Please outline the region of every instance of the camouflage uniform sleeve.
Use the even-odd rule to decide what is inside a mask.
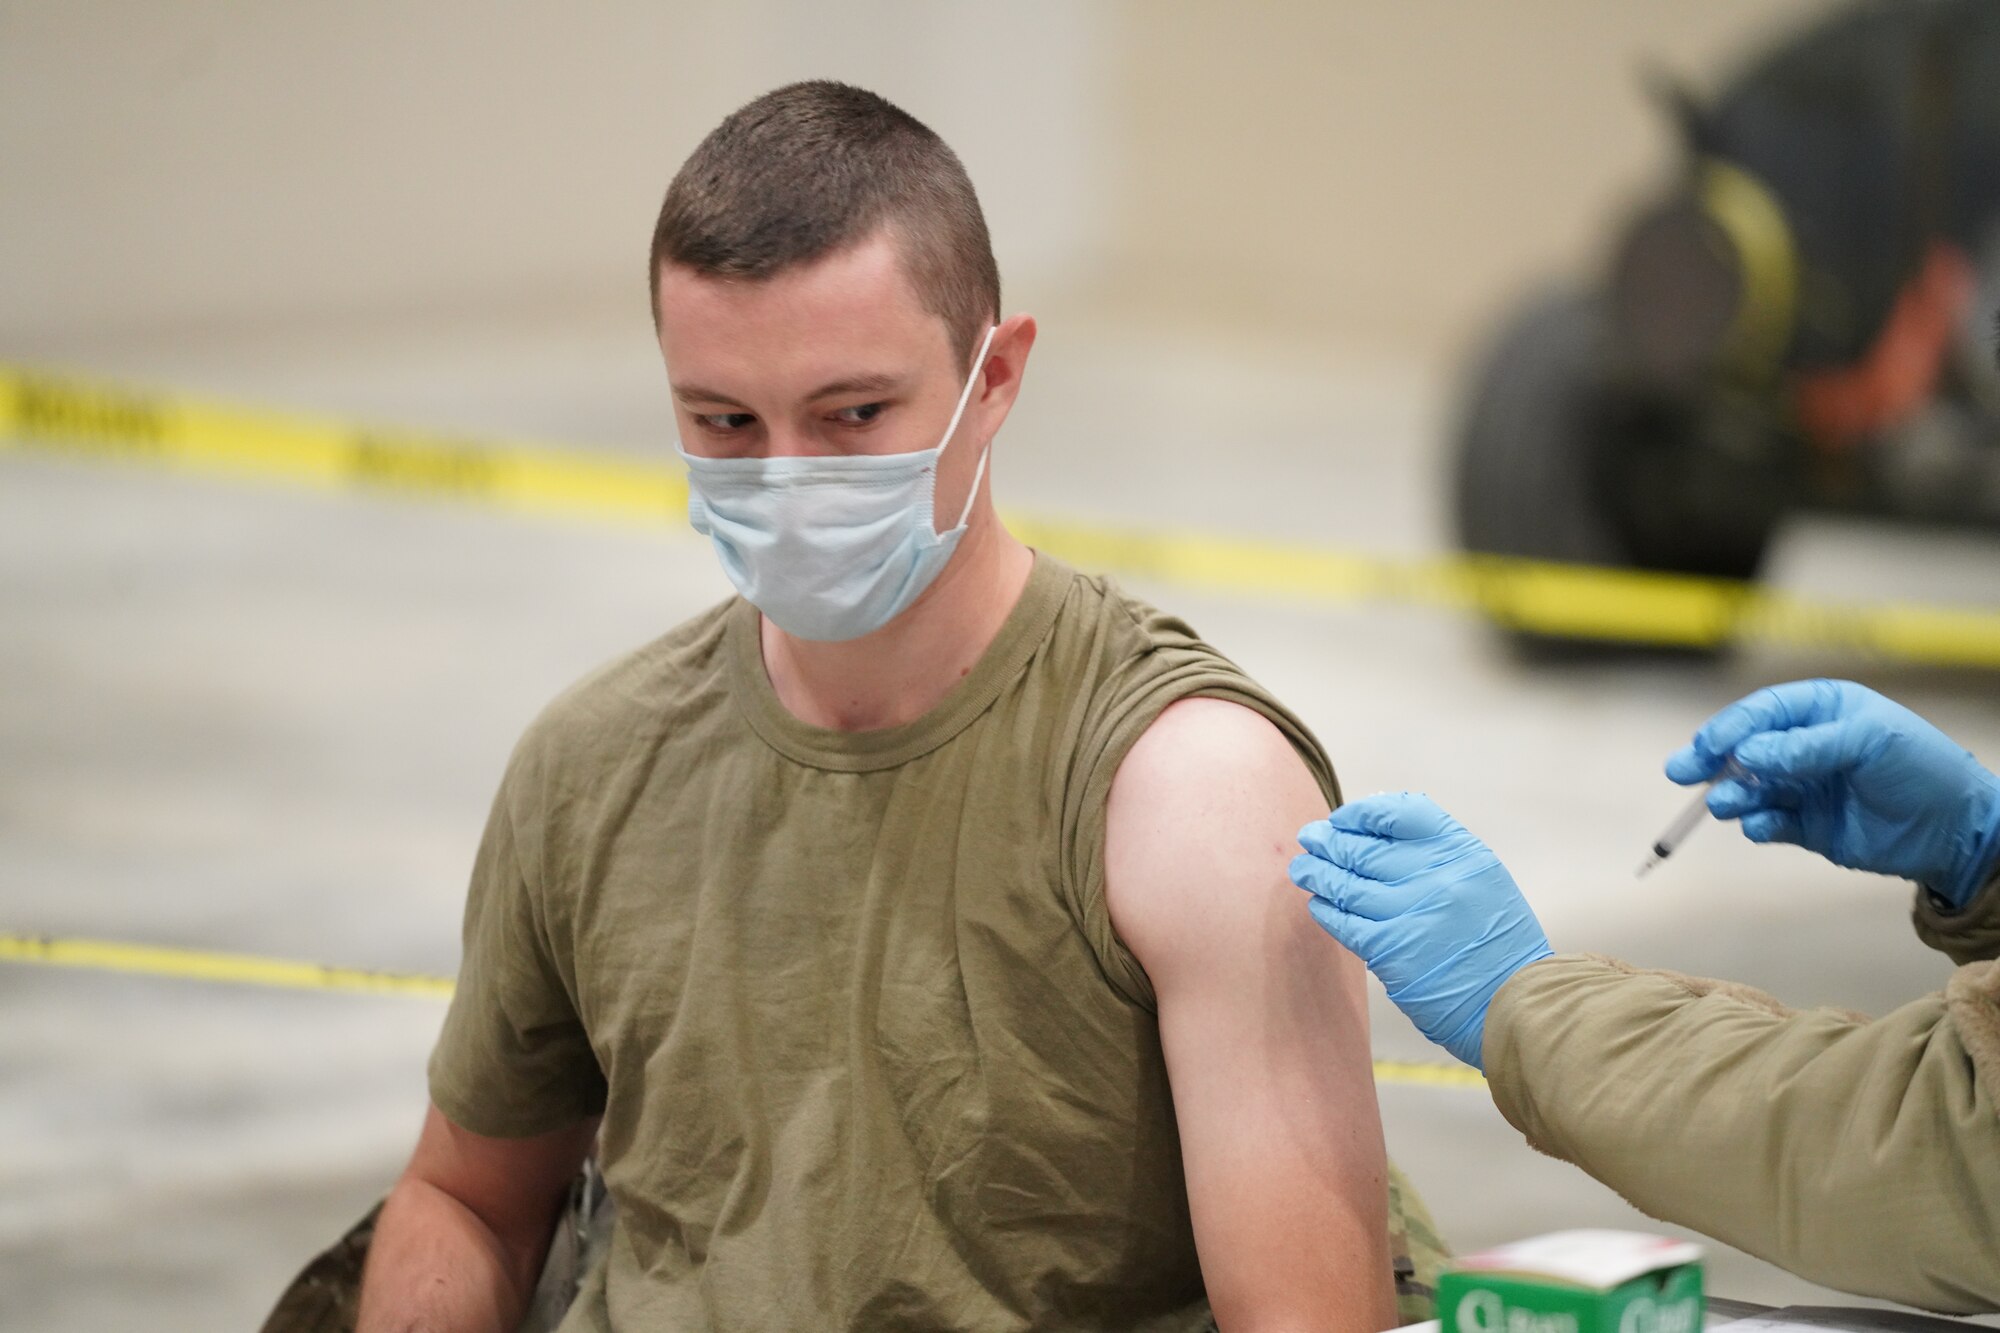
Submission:
[[[1435,1295],[1438,1276],[1451,1255],[1419,1194],[1392,1160],[1388,1167],[1390,1247],[1399,1320],[1403,1326],[1436,1318]]]

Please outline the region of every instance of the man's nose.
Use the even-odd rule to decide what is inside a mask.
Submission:
[[[734,448],[699,442],[687,452],[700,456],[765,458],[825,456],[833,452],[807,430],[797,427],[764,425],[753,442],[737,442]]]
[[[764,456],[774,458],[823,456],[831,452],[822,441],[817,439],[809,432],[795,426],[785,425],[768,427],[766,435]]]

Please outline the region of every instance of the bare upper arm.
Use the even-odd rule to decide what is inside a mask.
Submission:
[[[510,1251],[521,1250],[538,1255],[557,1207],[589,1151],[599,1122],[593,1117],[545,1134],[519,1138],[499,1138],[481,1135],[456,1125],[434,1105],[428,1109],[420,1138],[404,1176],[443,1192],[476,1216]]]
[[[1114,781],[1107,812],[1106,897],[1114,926],[1152,979],[1182,1142],[1197,1241],[1212,1302],[1224,1327],[1385,1327],[1394,1315],[1387,1242],[1386,1163],[1372,1078],[1362,964],[1316,927],[1286,872],[1299,826],[1325,814],[1325,800],[1306,765],[1275,726],[1252,710],[1220,700],[1189,699],[1170,706],[1126,756]]]

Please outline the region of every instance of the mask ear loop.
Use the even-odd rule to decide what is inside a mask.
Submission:
[[[944,445],[948,445],[956,430],[984,364],[992,341],[997,334],[998,326],[993,324],[989,329],[982,343],[972,371],[965,384],[944,437]],[[988,446],[982,450],[973,481],[960,517],[953,529],[965,527],[984,476],[990,451],[990,440]]]

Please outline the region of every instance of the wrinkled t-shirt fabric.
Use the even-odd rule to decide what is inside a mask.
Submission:
[[[607,1259],[590,1274],[563,1330],[1206,1328],[1210,1321],[1191,1229],[1173,1110],[1147,975],[1112,932],[1102,886],[1106,795],[1123,754],[1169,703],[1195,695],[1233,700],[1271,719],[1336,802],[1332,768],[1305,726],[1185,625],[1041,554],[1023,594],[981,661],[932,711],[905,726],[849,734],[805,725],[779,703],[762,666],[757,611],[741,599],[726,602],[582,681],[548,707],[517,746],[493,809],[469,888],[460,981],[429,1068],[433,1101],[454,1122],[486,1136],[532,1136],[601,1112],[600,1164],[618,1211]]]

